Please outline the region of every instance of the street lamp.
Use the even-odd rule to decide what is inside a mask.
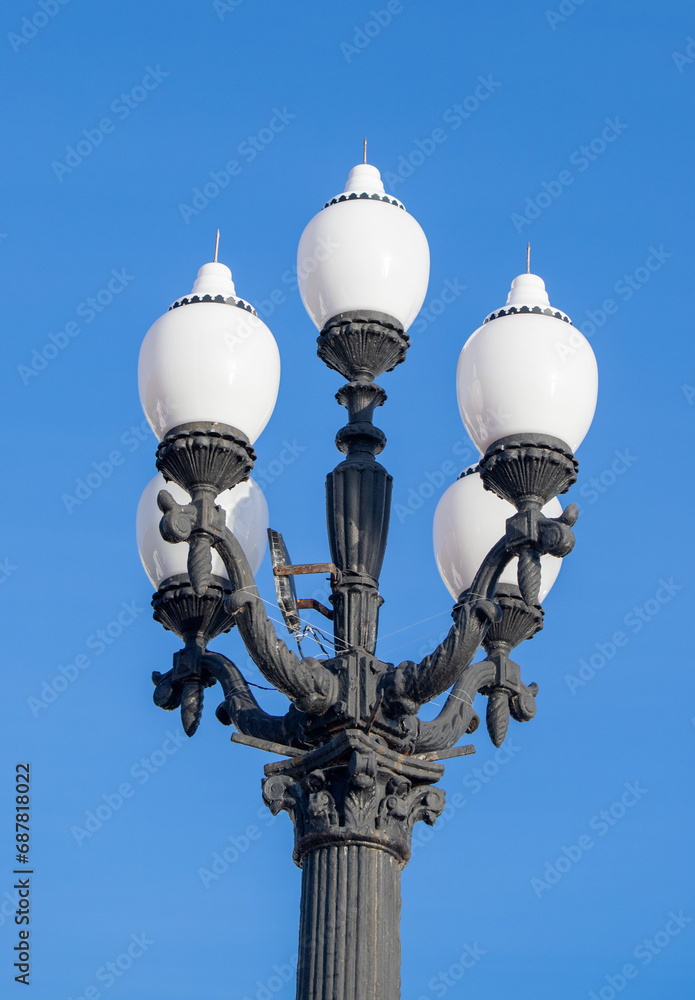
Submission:
[[[574,543],[575,505],[563,511],[555,498],[576,482],[574,453],[590,425],[596,401],[597,375],[593,351],[565,314],[551,306],[541,278],[528,273],[515,278],[506,305],[490,314],[463,347],[456,378],[464,424],[481,452],[479,464],[446,490],[435,515],[434,538],[438,567],[455,601],[449,635],[423,662],[384,663],[375,655],[380,597],[378,583],[388,532],[392,478],[375,459],[387,443],[372,414],[387,398],[374,379],[404,361],[409,342],[407,331],[426,297],[430,254],[424,232],[399,201],[385,193],[378,170],[364,162],[351,170],[345,191],[330,200],[305,228],[298,250],[299,289],[306,309],[319,330],[318,356],[348,381],[335,396],[349,413],[335,440],[345,459],[326,477],[330,564],[292,565],[279,533],[269,532],[278,599],[289,630],[299,633],[301,609],[312,606],[332,620],[336,655],[322,660],[294,654],[276,634],[253,581],[265,508],[257,486],[244,487],[256,457],[251,446],[271,416],[279,385],[279,358],[275,341],[250,304],[237,296],[228,268],[215,262],[202,266],[191,294],[179,299],[150,329],[141,348],[139,380],[143,408],[158,438],[157,469],[172,486],[157,493],[151,483],[141,502],[138,530],[143,561],[155,587],[154,617],[185,640],[167,674],[153,673],[155,703],[169,711],[181,706],[184,729],[191,736],[200,721],[203,690],[219,681],[225,696],[216,717],[237,730],[232,739],[273,752],[284,759],[266,765],[262,796],[273,813],[286,810],[295,824],[294,860],[302,869],[298,986],[299,1000],[396,1000],[400,991],[400,872],[409,859],[413,823],[434,823],[444,807],[441,760],[473,751],[458,741],[479,725],[472,703],[478,691],[488,698],[487,727],[494,744],[502,744],[510,716],[522,722],[534,716],[537,686],[524,684],[509,652],[542,627],[541,601]],[[259,706],[241,672],[226,656],[206,651],[211,639],[235,625],[260,672],[292,702],[285,716],[271,716]],[[331,573],[331,610],[296,597],[294,577],[307,572]],[[451,689],[439,716],[429,722],[417,718],[420,706]],[[169,560],[156,532],[168,543],[188,542],[187,562]],[[471,662],[481,643],[487,658]]]

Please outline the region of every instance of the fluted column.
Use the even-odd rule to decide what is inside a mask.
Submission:
[[[412,827],[420,818],[432,826],[444,807],[444,792],[430,786],[444,774],[442,765],[390,751],[379,737],[348,729],[320,748],[290,760],[266,766],[263,796],[273,814],[285,809],[290,814],[295,826],[294,860],[303,870],[297,988],[297,1000],[398,1000],[400,993],[400,872],[409,859]]]
[[[401,869],[395,857],[386,851],[369,846],[331,845],[310,852],[303,860],[297,991],[298,1000],[396,1000],[400,995],[400,939],[399,930],[401,899],[400,891]]]

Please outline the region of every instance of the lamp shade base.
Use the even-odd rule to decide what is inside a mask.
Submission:
[[[519,510],[534,506],[542,507],[558,494],[564,493],[576,482],[578,463],[569,447],[564,441],[550,436],[533,433],[527,433],[500,438],[488,448],[480,463],[480,474],[486,489],[515,505]]]
[[[248,479],[256,458],[255,453],[247,436],[236,428],[220,423],[202,421],[183,424],[170,430],[158,446],[156,464],[158,469],[167,479],[175,482],[190,494],[193,487],[210,486],[218,494]]]

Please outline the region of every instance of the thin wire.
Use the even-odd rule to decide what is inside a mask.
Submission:
[[[332,639],[324,632],[317,627],[312,625],[300,616],[298,617],[305,630],[309,628],[320,633],[325,640],[332,644],[337,652],[337,643],[340,642],[344,646],[343,651],[347,652],[351,651],[353,647],[340,638],[336,637]],[[395,631],[379,637],[380,642],[417,626],[451,613],[447,610],[428,617],[427,617]],[[277,605],[264,598],[259,594],[257,594],[258,598],[265,604],[274,609]],[[268,618],[276,624],[286,627],[286,622],[280,620],[268,614]],[[240,588],[239,593],[251,593]],[[404,647],[400,646],[395,648],[396,650]]]
[[[270,607],[274,608],[277,606],[269,601],[261,597],[260,594],[253,594],[253,592],[245,589],[240,588],[236,593],[246,593],[250,594],[255,597],[257,597]],[[276,624],[286,627],[286,623],[278,619],[274,618],[270,615],[266,616]]]
[[[308,629],[319,632],[325,640],[335,646],[337,642],[343,643],[344,651],[348,652],[353,648],[341,638],[332,638],[316,626],[313,625],[298,615],[300,621],[304,628],[304,630]],[[276,604],[264,598],[259,593],[258,597],[269,607],[275,608]],[[268,615],[269,619],[280,625],[287,627],[285,622]]]
[[[323,636],[311,626],[307,626],[306,631],[310,636],[319,646],[325,655],[330,658],[336,655],[335,645],[331,651],[325,649],[321,641],[321,638],[325,639],[330,646],[331,644],[330,640]]]
[[[450,613],[450,611],[444,611],[411,624],[395,631],[384,636],[380,636],[380,641],[393,636],[421,624]]]
[[[308,636],[313,639],[323,649],[320,642],[311,633],[315,630],[313,626],[300,617],[300,621],[304,627],[301,638]],[[287,627],[286,622],[279,620],[268,613],[268,618],[276,624]],[[272,608],[277,607],[274,603],[264,598],[258,593],[258,598],[265,604]],[[350,647],[342,640],[339,640],[345,644],[345,650],[349,651]],[[239,593],[251,593],[240,588]],[[333,641],[323,634],[323,638],[330,642]],[[297,633],[293,632],[292,634],[296,641]],[[324,652],[328,656],[327,652],[324,648]]]
[[[434,633],[430,632],[411,639],[405,643],[403,643],[396,647],[392,647],[383,653],[383,656],[391,656],[396,652],[402,649],[407,648],[413,644],[430,638]]]
[[[329,655],[328,651],[325,648],[317,636],[321,634],[310,625],[307,625],[305,629],[305,633],[309,634],[317,643],[325,655],[328,657]]]

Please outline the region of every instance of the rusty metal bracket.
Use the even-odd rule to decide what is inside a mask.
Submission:
[[[330,620],[333,620],[333,612],[314,599],[297,599],[294,579],[295,575],[330,574],[332,590],[339,581],[339,572],[334,563],[321,563],[293,565],[281,532],[268,528],[268,539],[278,604],[289,632],[296,635],[302,628],[299,612],[300,609],[314,609]]]
[[[318,601],[312,598],[306,599],[297,599],[297,608],[301,610],[304,609],[309,609],[316,610],[329,620],[333,620],[334,615],[332,610],[328,609]]]
[[[330,574],[332,586],[338,582],[338,568],[332,563],[315,563],[313,564],[302,564],[274,565],[273,571],[275,576],[288,576],[318,574]]]

